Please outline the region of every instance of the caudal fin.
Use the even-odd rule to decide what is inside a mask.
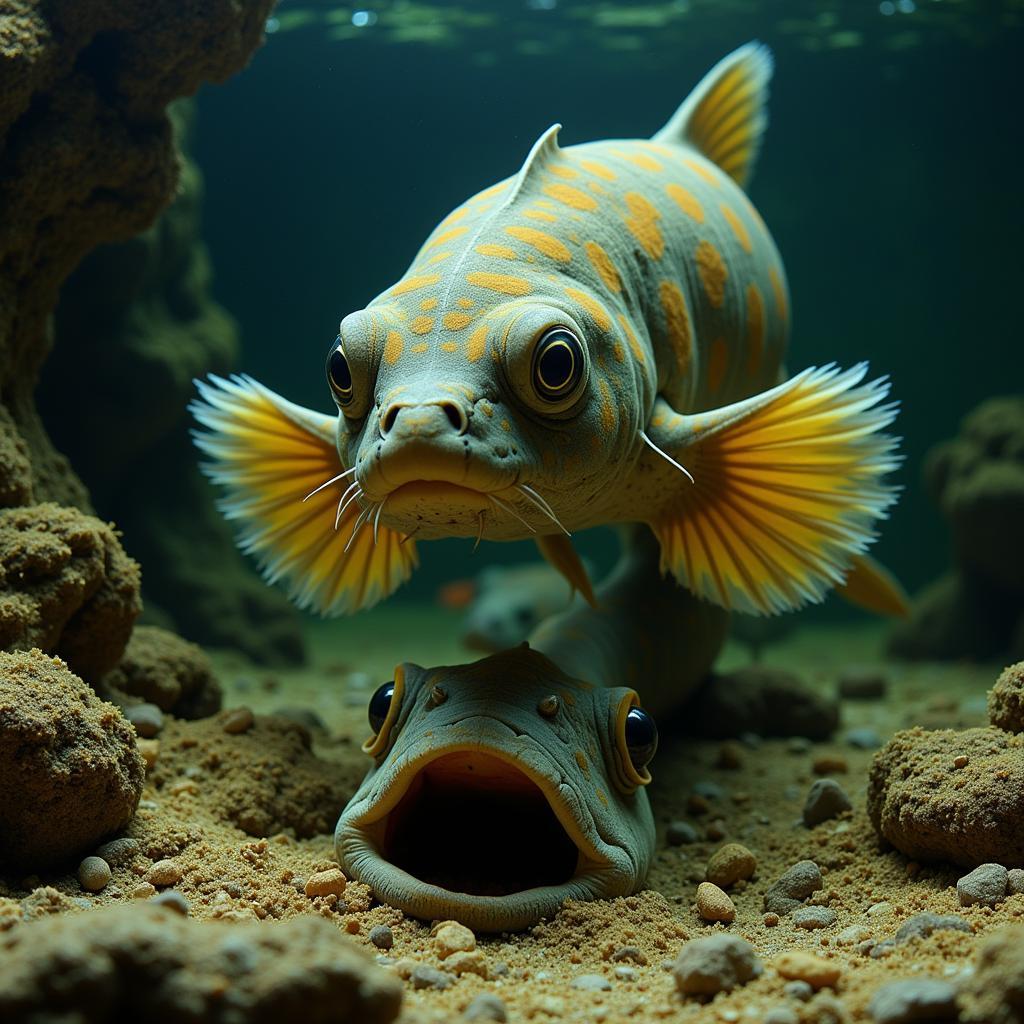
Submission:
[[[768,87],[774,64],[770,48],[752,41],[725,57],[709,71],[664,127],[652,139],[657,143],[691,146],[731,176],[741,187],[745,187],[752,174],[767,121]]]

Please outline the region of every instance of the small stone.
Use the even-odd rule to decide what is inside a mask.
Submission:
[[[848,745],[857,749],[872,750],[882,747],[883,739],[875,729],[864,727],[848,730],[845,735],[845,739]]]
[[[110,882],[112,875],[111,868],[107,861],[98,856],[87,856],[80,862],[77,873],[78,880],[83,889],[92,892],[99,892]]]
[[[697,911],[701,918],[706,921],[732,922],[736,915],[736,909],[731,899],[723,890],[713,883],[709,882],[703,882],[698,885],[696,896]]]
[[[823,888],[823,882],[820,870],[813,861],[806,860],[799,862],[790,868],[769,888],[764,898],[764,911],[774,912],[782,916],[787,915],[799,906],[813,892]]]
[[[626,961],[642,966],[646,966],[648,962],[648,958],[638,947],[632,946],[620,946],[613,951],[609,958],[613,962],[620,963]]]
[[[633,967],[626,965],[620,965],[614,968],[614,975],[618,980],[631,981],[635,981],[639,976],[639,972]]]
[[[776,927],[780,922],[780,915],[774,912],[764,913],[763,922],[766,927]]]
[[[893,908],[890,902],[884,900],[873,904],[867,908],[865,913],[871,917],[881,917],[888,916]]]
[[[871,937],[870,930],[862,925],[853,925],[844,929],[835,936],[834,941],[837,946],[854,946]]]
[[[721,991],[727,991],[747,983],[760,975],[763,967],[752,946],[743,940],[731,935],[721,934],[692,940],[685,945],[672,965],[671,970],[678,990],[685,995],[712,996]]]
[[[95,855],[104,859],[108,864],[116,866],[126,863],[141,852],[141,844],[136,839],[125,837],[120,837],[103,844],[95,850]]]
[[[844,773],[848,772],[848,763],[844,757],[837,755],[823,755],[814,759],[812,763],[812,769],[816,775],[827,776],[836,773]]]
[[[732,741],[728,741],[721,744],[718,749],[715,762],[717,767],[727,770],[737,770],[743,766],[743,750],[739,743]]]
[[[1024,893],[1024,869],[1019,868],[1009,869],[1007,876],[1007,893],[1012,895]]]
[[[810,740],[805,737],[799,736],[794,736],[787,741],[786,748],[789,753],[794,754],[802,754],[806,753],[810,750],[812,745]]]
[[[708,861],[706,872],[706,879],[723,889],[728,889],[739,881],[751,879],[756,869],[756,857],[749,849],[739,843],[728,843],[717,850]]]
[[[153,863],[146,875],[146,880],[155,886],[169,886],[174,885],[181,880],[183,872],[179,864],[169,859],[164,859]]]
[[[820,906],[806,906],[797,908],[792,912],[791,919],[795,927],[809,930],[813,930],[830,927],[836,923],[837,915],[831,908]]]
[[[474,974],[487,980],[488,974],[488,969],[485,957],[481,950],[475,949],[470,951],[460,951],[450,954],[445,960],[445,969],[458,976],[468,973]]]
[[[496,1024],[504,1024],[507,1020],[507,1011],[504,1002],[497,996],[492,993],[486,992],[479,994],[471,1001],[463,1012],[463,1018],[468,1021],[481,1022],[496,1022]]]
[[[570,987],[575,989],[587,991],[607,991],[612,989],[612,984],[607,978],[599,974],[585,974],[574,977],[570,983]]]
[[[811,786],[807,796],[802,815],[804,824],[809,828],[831,819],[852,808],[851,801],[837,781],[826,778],[815,781]]]
[[[789,997],[805,1003],[812,997],[814,990],[812,986],[807,982],[803,980],[793,980],[786,983],[784,987],[784,993]]]
[[[457,981],[455,975],[439,970],[429,965],[423,964],[417,964],[412,970],[409,977],[414,989],[426,989],[445,990]]]
[[[709,823],[706,832],[706,836],[709,841],[717,842],[726,837],[726,827],[724,821],[717,819]]]
[[[872,700],[884,697],[888,687],[888,680],[884,673],[877,669],[865,668],[851,668],[843,671],[838,680],[838,692],[840,697],[847,700]]]
[[[687,804],[687,808],[688,812],[694,815],[702,815],[708,813],[711,809],[711,805],[708,799],[701,794],[693,793],[688,797]]]
[[[957,893],[961,906],[969,906],[979,904],[991,907],[1005,898],[1008,886],[1008,873],[1006,868],[999,864],[989,863],[981,865],[957,881]]]
[[[367,938],[376,948],[384,950],[392,950],[394,943],[394,939],[392,929],[386,925],[378,925],[371,928]]]
[[[905,921],[896,932],[894,939],[897,944],[901,944],[915,938],[926,938],[936,931],[943,930],[957,930],[969,933],[973,932],[970,923],[964,918],[958,915],[941,915],[928,912],[924,912],[913,916]]]
[[[310,898],[323,897],[333,895],[337,897],[343,894],[347,885],[347,878],[339,868],[331,868],[326,870],[315,872],[307,879],[304,888],[305,895]]]
[[[955,1021],[959,1017],[956,1003],[957,989],[950,983],[942,980],[921,978],[890,982],[880,987],[869,1002],[868,1011],[875,1024],[915,1024],[919,1022]]]
[[[698,834],[695,828],[687,822],[681,821],[674,821],[667,826],[665,835],[668,845],[673,846],[687,845],[697,842],[699,838]]]
[[[711,780],[699,780],[693,784],[693,792],[708,800],[721,800],[725,795],[725,791],[722,786]]]
[[[124,716],[135,728],[137,735],[148,739],[158,734],[164,726],[164,714],[157,705],[149,703],[141,703],[127,708],[123,711]]]
[[[253,727],[255,720],[252,710],[246,706],[241,706],[224,712],[221,718],[221,726],[224,732],[231,734],[240,734],[248,731]]]
[[[965,755],[960,755],[954,758],[953,763],[954,768],[959,769],[966,767],[969,762],[969,758]]]
[[[188,899],[179,891],[172,889],[168,889],[149,898],[149,903],[167,908],[183,916],[189,916],[191,907]]]
[[[988,710],[989,720],[993,726],[1014,733],[1024,732],[1024,661],[1007,667],[1000,675],[988,695]]]
[[[434,932],[434,941],[439,957],[443,960],[455,952],[471,951],[476,949],[476,937],[472,930],[457,922],[449,921],[441,924]]]
[[[843,973],[841,965],[804,951],[792,950],[781,954],[772,962],[779,975],[787,979],[804,981],[816,990],[825,987],[834,987]]]
[[[143,881],[136,884],[132,890],[131,895],[134,899],[144,898],[148,898],[156,894],[157,890],[150,882]]]
[[[763,1024],[798,1024],[799,1019],[795,1013],[787,1007],[776,1007],[769,1010],[762,1019]]]
[[[160,743],[159,739],[147,739],[139,738],[136,743],[137,748],[145,763],[147,770],[151,770],[156,764],[159,758],[160,750]],[[142,806],[142,802],[140,802],[140,807]]]

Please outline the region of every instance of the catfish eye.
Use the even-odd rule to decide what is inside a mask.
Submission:
[[[658,731],[653,717],[640,707],[632,707],[627,714],[624,725],[626,747],[634,768],[640,773],[650,763],[654,756],[658,745]]]
[[[556,402],[564,399],[571,395],[583,376],[585,365],[585,358],[581,343],[573,333],[563,326],[549,329],[540,339],[534,350],[532,366],[533,385],[539,396],[547,401]]]
[[[391,705],[395,689],[394,681],[388,681],[380,686],[374,693],[370,699],[368,707],[368,721],[371,729],[375,735],[379,733],[383,727]]]
[[[346,356],[341,343],[340,334],[332,344],[327,357],[326,366],[327,379],[337,403],[341,406],[348,406],[353,400],[354,394],[352,373]]]

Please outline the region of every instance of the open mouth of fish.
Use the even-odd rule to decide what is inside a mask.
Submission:
[[[525,927],[555,912],[566,897],[591,898],[602,895],[602,879],[614,867],[587,836],[578,821],[581,809],[573,791],[537,776],[524,763],[476,748],[443,752],[410,769],[390,787],[385,798],[351,821],[344,813],[338,827],[338,848],[347,870],[372,888],[379,899],[424,919],[455,918],[476,929],[496,931]]]

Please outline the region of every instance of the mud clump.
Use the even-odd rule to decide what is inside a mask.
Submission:
[[[103,689],[119,696],[137,698],[179,718],[192,719],[207,717],[216,713],[221,706],[221,690],[208,658],[199,647],[161,628],[152,626],[138,626],[134,630],[120,664],[102,680]]]
[[[91,914],[46,919],[19,927],[0,936],[0,953],[6,965],[0,985],[0,1019],[15,1020],[61,1019],[83,1024],[133,1017],[185,1024],[302,1019],[311,1023],[357,1020],[364,1024],[387,1024],[397,1016],[402,1002],[402,982],[377,967],[329,922],[310,914],[279,923],[200,924],[156,906],[107,907]]]
[[[869,775],[867,806],[872,823],[880,835],[907,856],[919,860],[943,860],[972,868],[988,862],[1014,866],[1024,863],[1024,737],[993,728],[928,731],[916,728],[897,733],[875,757]]]
[[[1004,669],[988,695],[988,714],[991,725],[1009,732],[1020,733],[1024,732],[1024,661]]]
[[[74,509],[48,504],[0,511],[0,647],[10,650],[39,649],[62,656],[76,673],[91,681],[113,667],[122,655],[141,605],[139,595],[140,578],[138,565],[124,554],[113,528]]]
[[[74,858],[124,826],[131,819],[144,783],[144,763],[136,748],[134,731],[115,707],[100,700],[63,662],[36,649],[29,652],[0,653],[0,829],[0,862],[13,866],[30,866],[34,870]]]

